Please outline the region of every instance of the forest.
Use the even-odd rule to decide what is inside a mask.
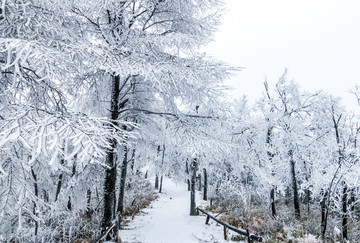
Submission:
[[[283,71],[275,85],[264,79],[263,96],[252,106],[244,96],[234,99],[228,96],[224,82],[235,73],[242,70],[203,54],[201,48],[210,42],[221,21],[223,3],[218,0],[92,0],[84,1],[62,0],[1,0],[0,12],[0,242],[95,242],[106,233],[108,239],[117,232],[121,219],[132,215],[156,198],[155,188],[161,192],[163,177],[167,176],[180,183],[187,183],[192,192],[200,189],[209,203],[209,210],[226,212],[224,219],[230,224],[240,228],[247,228],[265,238],[267,242],[303,242],[310,234],[316,242],[360,242],[359,179],[359,116],[346,109],[339,98],[321,91],[309,92],[304,90]],[[360,103],[360,88],[354,87],[352,94]]]

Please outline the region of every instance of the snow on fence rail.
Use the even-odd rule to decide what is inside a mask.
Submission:
[[[207,212],[197,207],[197,211],[199,212],[199,211],[208,216],[207,217],[205,224],[208,224],[210,218],[217,222],[218,223],[224,226],[224,237],[226,241],[227,239],[226,229],[228,229],[245,236],[248,237],[250,243],[250,240],[254,240],[260,242],[262,242],[263,238],[259,236],[253,235],[255,234],[250,234],[248,230],[239,229],[220,220],[211,215]]]

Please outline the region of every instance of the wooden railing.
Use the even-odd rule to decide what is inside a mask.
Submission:
[[[121,242],[119,236],[117,236],[118,230],[119,229],[121,216],[119,212],[118,212],[115,219],[113,220],[112,225],[96,240],[92,242],[95,243],[100,243],[108,239],[110,235],[109,234],[113,233],[116,234],[111,237],[114,242]]]
[[[227,239],[227,235],[226,230],[228,229],[233,231],[237,233],[245,236],[248,237],[249,242],[254,241],[262,242],[263,240],[263,238],[259,236],[253,235],[255,234],[250,234],[248,230],[239,229],[222,221],[211,215],[207,212],[202,209],[198,208],[197,209],[198,213],[199,211],[206,215],[207,215],[206,221],[205,224],[208,224],[210,218],[217,222],[218,223],[224,226],[224,237],[226,241]]]

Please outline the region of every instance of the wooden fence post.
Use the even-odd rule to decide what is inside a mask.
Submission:
[[[205,224],[209,224],[210,217],[208,216],[207,216]]]
[[[197,212],[198,211],[206,215],[207,216],[205,225],[206,224],[208,224],[210,219],[212,219],[216,222],[224,226],[224,237],[226,241],[228,237],[227,234],[227,230],[231,230],[239,234],[247,237],[248,238],[248,242],[252,242],[256,241],[260,242],[264,241],[262,237],[251,234],[250,234],[248,229],[246,230],[240,229],[226,223],[216,218],[216,216],[213,216],[211,215],[207,212],[200,208],[197,208]]]
[[[204,181],[203,190],[204,188],[203,193],[203,200],[205,200],[206,202],[207,198],[207,189],[208,185],[207,178],[207,172],[205,168],[203,170],[204,177]]]
[[[248,229],[246,229],[247,235],[248,243],[252,243],[252,241],[250,237],[250,234]]]

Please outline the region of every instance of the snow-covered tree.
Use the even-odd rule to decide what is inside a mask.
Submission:
[[[19,146],[30,166],[38,160],[44,169],[49,165],[53,171],[53,182],[57,188],[54,193],[57,202],[64,178],[64,172],[75,163],[77,169],[82,168],[77,164],[94,161],[105,166],[104,201],[102,227],[104,233],[115,217],[115,205],[117,162],[116,154],[119,147],[123,146],[125,152],[119,161],[123,161],[121,172],[125,182],[129,147],[136,142],[127,131],[133,130],[132,123],[136,124],[141,128],[142,123],[159,122],[158,117],[169,118],[180,127],[187,126],[192,127],[203,115],[188,114],[180,107],[208,106],[215,102],[214,97],[219,94],[219,84],[228,74],[228,68],[198,53],[198,48],[209,41],[218,23],[220,2],[212,0],[186,1],[141,0],[76,2],[72,1],[32,1],[22,2],[10,0],[2,3],[0,23],[1,68],[2,72],[1,83],[1,122],[2,154],[17,153],[16,147],[11,151],[11,146]],[[29,166],[27,173],[35,182],[40,181],[40,171],[33,172]],[[3,155],[1,167],[9,159]],[[15,167],[21,168],[23,161]],[[35,215],[32,220],[39,222]],[[6,171],[5,177],[10,178]]]

